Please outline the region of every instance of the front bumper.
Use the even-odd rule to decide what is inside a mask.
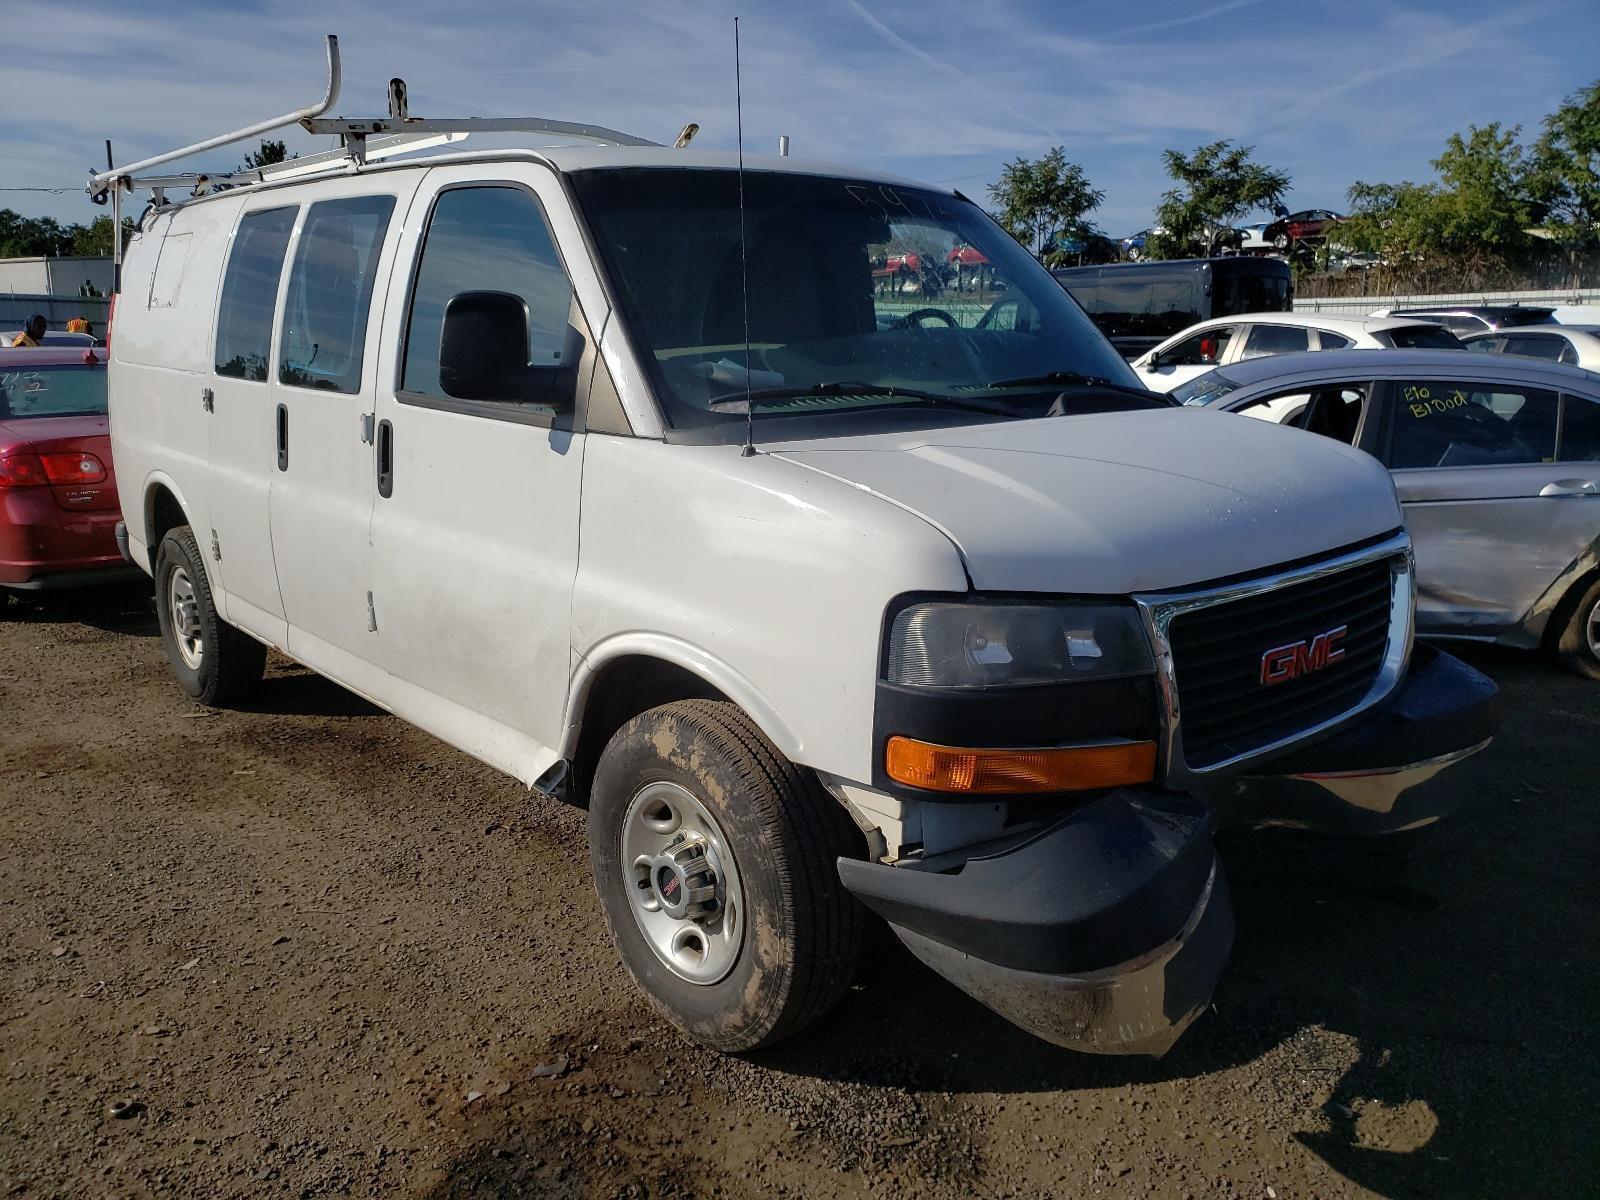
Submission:
[[[1017,1025],[1050,1042],[1089,1053],[1162,1055],[1207,1004],[1232,945],[1233,919],[1226,884],[1215,858],[1209,812],[1195,801],[1121,788],[1075,811],[1044,830],[978,849],[967,859],[901,868],[841,858],[838,865],[842,881],[863,903],[886,919],[907,947],[939,974]]]
[[[1232,907],[1212,843],[1216,825],[1291,828],[1332,835],[1399,835],[1430,825],[1457,808],[1472,791],[1463,763],[1489,743],[1498,726],[1497,690],[1492,681],[1449,655],[1419,645],[1405,683],[1381,704],[1329,738],[1269,764],[1274,773],[1239,777],[1203,800],[1129,788],[1117,789],[1076,809],[1048,828],[901,867],[844,859],[837,863],[843,884],[869,908],[885,918],[907,947],[940,975],[1012,1022],[1052,1043],[1089,1053],[1162,1055],[1206,1006],[1232,946]]]
[[[1403,834],[1426,827],[1451,814],[1472,798],[1478,778],[1465,764],[1489,744],[1498,728],[1498,693],[1492,680],[1448,654],[1419,643],[1405,682],[1387,701],[1331,737],[1267,765],[1270,774],[1243,775],[1220,786],[1212,798],[1220,827],[1296,829],[1324,835],[1362,837]]]

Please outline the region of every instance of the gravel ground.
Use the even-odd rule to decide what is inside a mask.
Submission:
[[[1593,777],[1600,689],[1529,656],[1474,652],[1506,692],[1506,731],[1481,761],[1482,801],[1425,847],[1401,887],[1354,889],[1317,861],[1241,844],[1227,855],[1240,920],[1234,959],[1209,1012],[1162,1061],[1081,1058],[1034,1041],[943,984],[884,936],[842,1006],[817,1030],[751,1059],[718,1058],[681,1042],[634,993],[607,943],[586,869],[582,813],[534,794],[292,664],[276,661],[250,711],[200,711],[169,680],[152,616],[136,595],[9,608],[0,618],[0,1194],[15,1196],[783,1196],[1544,1197],[1600,1195],[1599,876]]]

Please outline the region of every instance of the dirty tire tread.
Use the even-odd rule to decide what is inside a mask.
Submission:
[[[797,972],[802,995],[792,1000],[763,1045],[781,1039],[811,1023],[836,1004],[854,976],[862,938],[862,915],[837,878],[836,858],[850,853],[840,827],[848,818],[837,801],[825,793],[810,771],[803,771],[779,754],[750,718],[732,703],[699,700],[683,702],[685,711],[704,715],[704,728],[714,736],[720,732],[754,760],[774,792],[804,798],[804,802],[783,808],[781,813],[801,828],[801,836],[789,840],[797,858],[803,859],[798,878],[779,867],[796,910],[806,912],[805,926],[816,931],[818,943],[815,970]]]
[[[739,781],[739,794],[767,827],[779,831],[785,853],[772,857],[791,950],[787,986],[773,995],[764,1009],[743,1024],[750,1034],[721,1039],[686,1030],[697,1041],[724,1052],[743,1053],[766,1047],[800,1031],[831,1009],[853,980],[863,939],[864,912],[838,881],[836,857],[860,856],[859,835],[844,808],[823,789],[809,770],[795,766],[782,756],[747,715],[732,702],[685,699],[650,710],[624,725],[612,742],[631,737],[648,720],[667,713],[717,747]],[[682,1027],[664,1001],[652,995],[630,962],[627,967],[653,1004]]]
[[[207,706],[224,706],[244,698],[257,688],[264,673],[267,647],[224,621],[216,610],[203,557],[190,525],[172,527],[164,536],[158,551],[155,585],[156,608],[168,659],[186,692]],[[188,672],[174,648],[166,595],[166,563],[181,555],[200,603],[205,651],[199,673]]]
[[[1577,602],[1567,614],[1555,647],[1557,657],[1568,670],[1590,679],[1600,680],[1600,662],[1588,648],[1585,625],[1589,615],[1600,600],[1600,575],[1594,575],[1572,589],[1577,596]]]

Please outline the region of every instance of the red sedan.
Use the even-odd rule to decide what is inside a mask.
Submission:
[[[0,601],[5,589],[35,590],[116,581],[133,573],[116,546],[115,529],[120,517],[108,432],[105,350],[45,347],[0,350]]]

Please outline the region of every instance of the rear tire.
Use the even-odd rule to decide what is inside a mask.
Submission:
[[[722,1052],[743,1052],[769,1045],[802,1029],[833,1006],[854,976],[860,953],[864,912],[838,880],[836,858],[861,854],[859,830],[812,774],[785,759],[741,709],[724,701],[687,700],[654,708],[630,720],[612,737],[599,762],[590,796],[589,843],[596,885],[605,920],[625,966],[651,1003],[694,1042]],[[671,856],[687,856],[694,865],[678,885],[661,865]],[[672,915],[680,896],[696,898],[684,916]]]
[[[245,697],[260,683],[264,670],[267,647],[223,621],[216,611],[202,557],[190,526],[178,526],[167,532],[159,546],[155,572],[155,596],[159,624],[169,663],[181,686],[192,697],[206,705],[224,705]]]
[[[1600,680],[1600,577],[1595,577],[1584,587],[1556,643],[1556,652],[1563,665],[1574,672],[1591,679]]]

